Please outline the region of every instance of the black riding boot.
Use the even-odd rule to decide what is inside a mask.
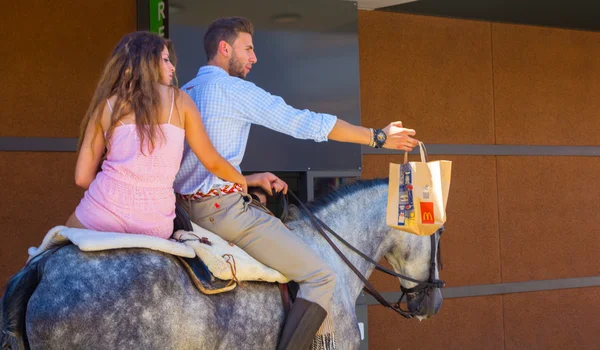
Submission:
[[[327,315],[327,311],[319,305],[301,298],[297,298],[293,304],[285,323],[278,345],[277,350],[305,350],[309,349],[317,332]]]

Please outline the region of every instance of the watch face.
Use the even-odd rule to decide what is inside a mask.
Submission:
[[[378,132],[377,139],[377,140],[381,142],[386,140],[386,137],[384,133],[380,132],[379,134]]]

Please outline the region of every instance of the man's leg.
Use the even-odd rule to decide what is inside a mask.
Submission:
[[[286,321],[280,342],[280,349],[303,349],[308,347],[327,313],[335,284],[335,276],[333,272],[319,256],[303,241],[283,225],[280,220],[255,208],[249,207],[245,199],[250,197],[235,193],[218,197],[210,197],[202,200],[187,202],[179,200],[180,205],[188,211],[193,222],[206,229],[237,245],[262,263],[279,271],[287,277],[299,283],[300,288],[298,296],[299,300],[295,303]]]
[[[303,241],[283,225],[280,220],[246,204],[244,197],[239,192],[218,197],[209,197],[203,200],[190,202],[178,200],[179,204],[190,214],[190,219],[200,226],[235,244],[262,263],[277,270],[290,279],[299,283],[300,287],[298,297],[317,303],[327,311],[335,284],[335,276],[333,272],[319,256]]]

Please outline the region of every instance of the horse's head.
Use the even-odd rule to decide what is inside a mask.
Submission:
[[[391,238],[393,242],[391,250],[385,254],[385,258],[392,266],[396,272],[416,280],[428,283],[417,283],[400,278],[402,292],[407,294],[407,303],[409,312],[420,320],[432,317],[438,312],[441,307],[443,299],[439,288],[443,282],[438,280],[439,276],[438,268],[440,231],[431,236],[420,236],[396,230],[392,230]]]

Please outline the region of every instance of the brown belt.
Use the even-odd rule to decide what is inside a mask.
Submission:
[[[176,194],[181,198],[187,201],[192,200],[214,196],[218,196],[222,194],[229,194],[237,192],[242,192],[243,190],[240,184],[234,183],[236,184],[230,184],[214,189],[212,189],[206,193],[199,191],[195,193],[186,195],[182,194]]]

